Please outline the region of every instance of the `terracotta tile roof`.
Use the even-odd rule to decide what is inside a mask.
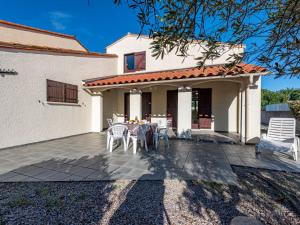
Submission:
[[[76,40],[75,36],[71,35],[63,34],[55,32],[45,30],[28,26],[14,23],[8,21],[0,20],[0,24],[4,24],[5,25],[14,27],[19,28],[26,30],[34,31],[38,32],[52,35],[65,38],[74,39]]]
[[[27,51],[47,52],[52,53],[56,53],[70,55],[90,56],[93,57],[108,57],[110,58],[117,57],[117,55],[113,54],[100,53],[84,51],[74,50],[69,49],[55,48],[43,46],[26,45],[15,43],[1,42],[0,40],[0,48],[11,49],[17,49]]]
[[[106,79],[103,77],[98,79],[88,80],[84,81],[84,86],[101,86],[110,85],[131,83],[148,82],[164,80],[171,80],[178,79],[191,78],[208,77],[229,75],[233,76],[236,75],[253,73],[268,72],[265,68],[249,64],[241,63],[229,69],[223,66],[225,65],[218,65],[203,67],[199,68],[199,67],[162,71],[143,73],[135,74],[117,75],[113,77],[110,77]]]
[[[88,52],[88,49],[73,35],[69,35],[56,32],[45,30],[28,26],[15,23],[3,20],[0,20],[0,24],[15,28],[16,28],[28,31],[32,31],[44,34],[55,36],[59,37],[64,38],[70,39],[75,41],[83,48]]]

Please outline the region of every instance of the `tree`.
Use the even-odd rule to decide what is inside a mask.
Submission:
[[[298,101],[297,106],[299,105],[300,97],[300,89],[292,89],[286,88],[288,89],[284,89],[277,91],[271,91],[266,89],[262,89],[261,101],[261,105],[262,109],[265,109],[265,106],[269,104],[286,103],[296,101]]]
[[[300,118],[300,100],[294,100],[296,101],[291,101],[289,102],[289,106],[291,110],[296,118]]]
[[[283,75],[300,77],[300,0],[176,0],[113,0],[117,4],[125,3],[137,13],[137,18],[141,26],[141,33],[148,33],[151,38],[155,38],[152,44],[153,57],[162,57],[170,51],[175,51],[178,56],[186,56],[189,44],[196,42],[202,46],[204,42],[206,47],[202,47],[202,55],[198,59],[201,67],[206,61],[221,56],[220,48],[223,42],[227,43],[230,49],[247,42],[247,48],[243,54],[232,54],[229,59],[233,62],[228,66],[232,66],[242,61],[252,62],[267,67],[279,77]]]

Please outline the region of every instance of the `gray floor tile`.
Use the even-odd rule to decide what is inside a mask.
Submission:
[[[3,182],[21,182],[25,180],[29,179],[29,177],[24,175],[18,174],[18,175],[8,178],[2,181]]]
[[[47,169],[56,171],[61,172],[66,172],[74,165],[71,165],[63,163],[58,162],[56,163],[51,163],[43,167]]]
[[[78,166],[73,166],[69,168],[63,172],[68,173],[74,175],[80,176],[82,177],[86,177],[88,176],[94,172],[95,172],[95,170],[88,168],[86,168]]]
[[[74,175],[58,172],[57,173],[50,176],[45,179],[47,181],[69,181],[70,177]]]
[[[25,167],[22,167],[14,171],[14,172],[24,175],[32,177],[36,177],[35,176],[44,172],[48,170],[47,169],[33,166],[29,166]]]
[[[235,176],[229,164],[235,165],[248,166],[263,168],[269,168],[279,170],[300,171],[300,161],[295,162],[287,157],[281,155],[273,154],[269,156],[262,154],[262,158],[256,158],[254,146],[234,144],[217,144],[205,142],[196,142],[196,140],[170,140],[170,148],[166,148],[161,144],[158,150],[151,150],[147,151],[139,149],[135,156],[130,148],[126,153],[120,146],[111,153],[106,150],[106,139],[105,134],[94,134],[94,133],[40,143],[14,148],[7,150],[0,151],[0,181],[4,179],[16,181],[39,179],[57,181],[80,180],[84,178],[89,179],[148,179],[152,180],[161,179],[207,179],[209,180],[234,182]],[[15,170],[16,173],[10,172]]]
[[[113,180],[122,179],[124,179],[127,173],[128,174],[134,169],[132,168],[124,167],[120,167],[120,168],[116,170],[111,174],[107,177],[104,178],[109,178]]]
[[[112,178],[111,174],[107,173],[108,172],[97,170],[99,171],[95,171],[91,174],[84,178],[84,180],[108,180],[112,179]]]
[[[252,158],[241,157],[243,158],[241,159],[245,166],[259,168],[263,168],[272,169],[274,168],[270,165],[266,164],[267,163],[260,160]]]
[[[76,175],[72,175],[68,177],[68,181],[84,181],[84,178]]]
[[[146,177],[152,174],[149,170],[144,170],[136,168],[132,170],[129,173],[125,174],[124,173],[124,178],[122,179],[135,180],[145,180],[145,176]]]
[[[19,175],[19,174],[12,172],[6,172],[8,173],[4,173],[0,175],[0,182],[3,181],[4,181],[15,176]]]
[[[110,175],[115,171],[120,168],[120,166],[112,165],[103,165],[96,163],[94,164],[89,166],[89,168],[93,169],[95,171],[99,171],[103,174],[106,174],[108,176]]]
[[[37,179],[44,180],[44,181],[48,179],[47,178],[52,176],[58,173],[57,171],[52,170],[44,169],[44,171],[34,176],[33,177]]]
[[[25,178],[24,178],[20,181],[23,182],[41,182],[41,180],[33,177],[27,177]]]
[[[228,155],[227,158],[230,164],[233,165],[243,166],[244,164],[241,159],[240,157],[236,156],[234,156]]]

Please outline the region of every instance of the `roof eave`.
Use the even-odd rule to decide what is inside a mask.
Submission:
[[[52,48],[48,47],[35,46],[18,44],[8,43],[0,42],[0,49],[7,49],[18,50],[26,52],[35,52],[50,53],[61,54],[74,55],[89,56],[98,57],[113,58],[117,58],[118,56],[114,54],[101,53],[91,52],[82,51],[67,49]]]
[[[262,76],[270,74],[270,72],[268,71],[266,72],[262,72],[250,73],[233,75],[229,75],[209,76],[205,77],[189,78],[180,79],[166,80],[151,81],[145,82],[127,83],[121,84],[105,85],[89,86],[85,86],[83,83],[83,89],[87,89],[106,88],[113,88],[120,87],[133,86],[137,86],[149,84],[163,84],[168,83],[185,82],[203,80],[216,80],[220,79],[237,78],[255,76]]]
[[[66,38],[71,39],[76,39],[74,35],[72,35],[64,34],[52,31],[50,31],[42,29],[29,26],[15,23],[3,20],[0,20],[0,24],[13,27],[22,29],[27,30],[33,31],[50,35]]]

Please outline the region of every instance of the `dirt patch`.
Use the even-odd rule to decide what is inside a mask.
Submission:
[[[229,224],[232,218],[236,216],[248,216],[253,217],[265,224],[300,224],[300,174],[249,168],[234,166],[233,170],[238,175],[238,186],[220,184],[198,180],[190,181],[169,180],[155,181],[133,181],[127,180],[87,182],[39,182],[17,183],[0,183],[0,225],[5,224],[110,224]]]

